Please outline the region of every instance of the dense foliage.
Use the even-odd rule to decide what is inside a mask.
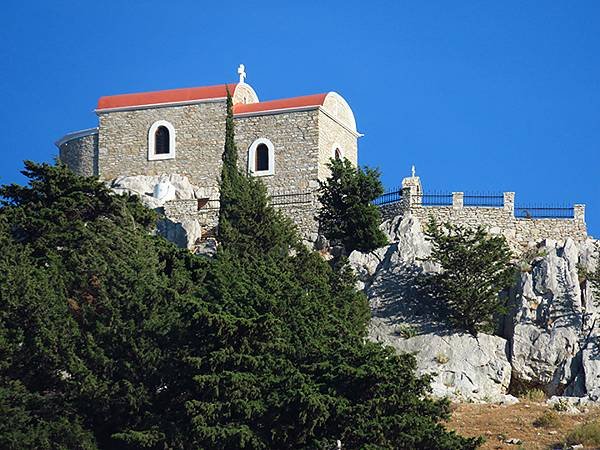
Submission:
[[[428,276],[432,294],[447,307],[448,319],[451,325],[475,335],[480,331],[490,332],[495,330],[495,318],[506,312],[505,300],[499,293],[511,286],[514,280],[515,269],[511,263],[511,252],[503,236],[489,236],[481,226],[475,229],[448,223],[441,225],[431,218],[426,228],[426,234],[432,245],[431,260],[441,266],[441,272]]]
[[[63,167],[25,163],[29,186],[5,186],[0,192],[5,199],[0,218],[0,448],[131,449],[236,449],[335,448],[338,438],[346,449],[474,449],[479,440],[465,439],[445,430],[439,421],[448,416],[448,403],[427,398],[429,379],[416,377],[414,356],[400,355],[364,339],[369,313],[365,297],[353,288],[354,278],[346,268],[335,272],[320,256],[301,245],[291,225],[267,204],[263,185],[239,173],[232,158],[226,158],[221,216],[226,226],[219,231],[222,242],[214,258],[195,256],[150,233],[156,218],[133,197],[113,195],[94,178],[78,178]]]
[[[387,240],[384,234],[379,228],[381,221],[379,209],[371,202],[383,194],[383,187],[379,179],[379,173],[376,169],[355,167],[348,159],[332,159],[329,164],[331,174],[324,182],[320,182],[320,192],[319,197],[322,207],[317,216],[321,233],[332,242],[341,244],[348,255],[354,250],[368,252],[386,244]]]

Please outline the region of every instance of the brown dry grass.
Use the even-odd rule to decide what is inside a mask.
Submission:
[[[600,419],[600,408],[589,408],[587,412],[576,414],[560,413],[557,427],[553,428],[534,427],[533,422],[552,408],[544,403],[521,401],[522,402],[511,406],[483,404],[461,404],[453,405],[452,419],[447,424],[449,429],[455,430],[460,434],[466,436],[482,436],[487,440],[481,448],[485,450],[515,449],[540,450],[552,449],[565,442],[567,434],[580,424]],[[522,446],[508,444],[503,441],[514,437],[522,441]],[[596,447],[585,447],[588,449]]]

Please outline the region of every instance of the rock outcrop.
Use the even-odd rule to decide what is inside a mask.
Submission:
[[[419,374],[433,374],[432,388],[435,395],[475,401],[514,401],[506,394],[511,378],[511,367],[507,357],[508,343],[501,337],[481,334],[476,338],[470,335],[453,333],[446,325],[443,317],[439,317],[438,310],[421,290],[416,282],[420,273],[439,269],[425,260],[430,252],[430,245],[423,234],[418,220],[409,216],[384,223],[383,228],[392,244],[367,255],[353,251],[350,260],[360,279],[361,284],[368,296],[372,310],[372,320],[370,326],[370,338],[392,346],[401,352],[416,353]]]
[[[597,347],[598,333],[597,310],[589,284],[584,274],[595,269],[594,243],[591,239],[578,245],[568,238],[565,242],[543,241],[521,264],[521,272],[512,296],[514,308],[505,331],[511,342],[511,360],[514,376],[517,380],[541,387],[550,395],[570,395],[575,396],[596,395],[600,389],[600,351]]]
[[[368,254],[353,252],[349,257],[372,308],[370,338],[390,345],[402,352],[416,353],[419,372],[433,374],[433,394],[475,401],[513,401],[514,397],[506,396],[511,380],[543,388],[549,394],[600,397],[600,354],[594,301],[584,274],[596,265],[595,243],[591,239],[579,245],[569,238],[564,242],[544,241],[521,258],[516,283],[511,293],[511,312],[506,319],[503,336],[480,334],[476,338],[449,329],[441,311],[419,286],[419,274],[440,270],[427,260],[431,247],[421,230],[421,225],[415,217],[408,215],[384,222],[382,229],[388,234],[390,245]]]
[[[153,176],[140,175],[134,176],[123,176],[115,179],[108,183],[110,188],[117,193],[130,193],[138,196],[144,204],[150,208],[162,211],[166,202],[176,200],[213,199],[217,194],[191,184],[186,176],[175,174],[164,174]],[[171,217],[164,215],[158,222],[157,229],[160,234],[181,247],[191,249],[196,248],[198,242],[202,239],[203,228],[199,220],[193,216]]]

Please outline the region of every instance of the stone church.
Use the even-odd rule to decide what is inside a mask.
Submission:
[[[327,164],[330,158],[345,157],[356,165],[358,132],[352,110],[342,96],[333,92],[274,100],[260,101],[256,92],[245,80],[244,66],[240,64],[238,83],[150,92],[115,95],[100,97],[95,111],[98,117],[98,127],[67,134],[56,142],[60,159],[77,174],[97,176],[115,188],[155,197],[149,204],[156,207],[156,184],[167,181],[173,183],[173,175],[190,189],[177,189],[159,205],[174,216],[196,221],[202,232],[214,225],[214,214],[208,213],[218,197],[218,187],[225,137],[226,102],[227,90],[231,93],[234,105],[235,135],[240,165],[249,175],[261,177],[272,196],[274,205],[278,205],[296,221],[305,235],[314,237],[315,190],[328,173]],[[131,188],[141,180],[145,181],[142,188]]]

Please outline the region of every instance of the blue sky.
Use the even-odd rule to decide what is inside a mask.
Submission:
[[[426,190],[463,191],[517,191],[517,203],[552,205],[586,203],[588,229],[595,236],[600,235],[600,1],[569,1],[308,1],[296,2],[268,1],[222,2],[182,1],[4,1],[0,42],[1,148],[0,183],[21,182],[22,160],[50,161],[57,154],[53,142],[66,132],[96,126],[95,105],[101,95],[235,82],[238,63],[245,63],[249,82],[264,100],[335,90],[343,95],[353,108],[360,131],[366,134],[359,142],[360,163],[381,168],[386,186],[398,185],[414,163]]]

